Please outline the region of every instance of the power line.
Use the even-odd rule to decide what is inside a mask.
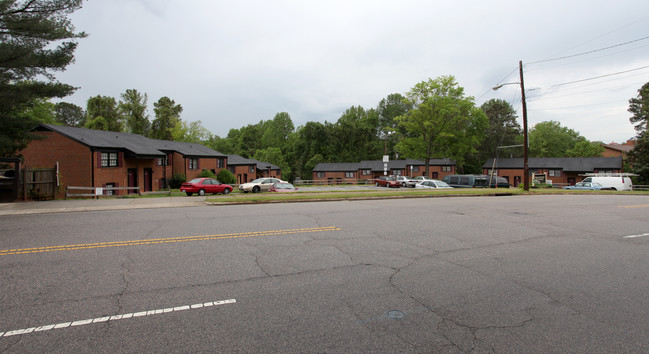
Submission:
[[[626,42],[606,47],[577,54],[566,56],[561,57],[542,60],[539,61],[529,62],[526,65],[536,64],[545,62],[561,60],[585,55],[610,49],[614,48],[633,43],[644,40],[649,39],[649,35],[645,37]]]
[[[593,80],[606,77],[617,75],[630,72],[639,70],[649,68],[649,66],[645,66],[643,67],[637,68],[619,72],[599,76],[569,82],[553,85],[552,84],[551,88],[561,86],[587,81]]]

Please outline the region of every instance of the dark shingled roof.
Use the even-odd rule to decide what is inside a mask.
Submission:
[[[262,170],[266,170],[270,169],[277,170],[281,170],[281,168],[277,166],[267,162],[262,162],[255,159],[249,159],[242,157],[238,155],[227,155],[228,159],[228,165],[255,165],[257,169]]]
[[[618,169],[622,169],[622,156],[616,157],[603,157],[547,158],[528,158],[528,167],[531,169],[559,169],[568,172],[592,172],[596,169],[602,170],[603,169],[609,170]],[[523,169],[524,165],[523,158],[501,158],[496,160],[496,169]],[[481,167],[491,169],[493,165],[493,158],[491,158]]]
[[[136,134],[88,129],[48,124],[40,124],[33,131],[50,131],[59,133],[69,138],[92,148],[115,149],[124,150],[131,153],[136,157],[145,158],[164,157],[167,152],[173,151],[189,157],[225,157],[227,156],[200,144],[152,139]]]

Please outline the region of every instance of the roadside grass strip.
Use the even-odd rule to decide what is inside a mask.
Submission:
[[[279,230],[261,231],[238,233],[231,233],[210,235],[179,237],[139,240],[123,241],[92,243],[87,244],[67,245],[53,246],[29,248],[0,250],[0,256],[61,251],[67,251],[102,248],[160,244],[196,241],[224,239],[243,238],[264,236],[285,235],[291,234],[336,231],[342,230],[341,228],[333,226],[328,227],[306,228]]]
[[[41,326],[15,330],[4,332],[0,332],[0,338],[34,333],[47,331],[55,329],[69,328],[74,327],[98,323],[102,323],[126,319],[156,315],[182,311],[190,310],[236,303],[236,299],[227,299],[218,301],[195,304],[168,308],[129,313],[111,316],[107,316],[90,319]]]

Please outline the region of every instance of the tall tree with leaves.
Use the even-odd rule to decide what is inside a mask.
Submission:
[[[529,133],[529,153],[531,157],[591,157],[600,156],[604,149],[597,143],[592,143],[575,131],[563,126],[557,121],[546,121],[535,124]]]
[[[83,108],[74,104],[66,102],[60,102],[55,105],[56,122],[62,125],[74,127],[79,127],[84,126],[86,118],[86,114]]]
[[[264,131],[262,136],[263,146],[266,148],[275,147],[280,149],[284,154],[287,152],[289,135],[294,131],[294,126],[290,116],[287,112],[276,113],[274,118],[270,121],[266,122]]]
[[[147,105],[148,97],[146,93],[143,94],[134,89],[127,89],[126,92],[121,94],[121,99],[118,105],[118,109],[123,118],[127,132],[147,136],[151,125],[147,112]]]
[[[155,139],[168,140],[173,140],[173,135],[172,131],[181,120],[180,115],[183,109],[181,105],[175,103],[175,101],[166,96],[161,98],[156,102],[154,104],[154,112],[156,117],[152,123],[151,128],[150,137]]]
[[[465,97],[463,88],[458,85],[453,76],[443,76],[418,83],[406,94],[406,103],[414,108],[396,119],[400,127],[404,128],[408,134],[396,146],[401,151],[405,151],[408,157],[425,159],[425,174],[429,176],[429,160],[434,157],[447,157],[455,159],[457,165],[461,168],[464,163],[464,157],[474,152],[484,137],[484,132],[488,124],[488,119],[482,110],[475,106],[473,97]]]
[[[117,100],[113,97],[99,95],[89,99],[87,102],[87,118],[85,127],[92,129],[122,132],[124,127],[123,122],[123,117],[120,113],[117,106]]]
[[[649,184],[649,133],[648,129],[649,123],[649,82],[643,85],[638,91],[638,96],[629,100],[630,105],[628,111],[633,114],[629,121],[636,126],[637,138],[633,150],[629,153],[629,157],[634,173],[639,174],[639,179],[642,184]]]
[[[56,81],[52,72],[64,70],[74,60],[75,40],[87,36],[76,32],[68,17],[72,13],[81,7],[83,0],[2,0],[0,4],[0,93],[0,156],[11,156],[26,147],[30,140],[34,138],[28,131],[37,123],[20,113],[30,108],[30,104],[35,100],[44,100],[64,97],[75,91],[74,87]]]

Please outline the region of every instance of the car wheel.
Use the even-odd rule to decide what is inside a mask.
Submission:
[[[252,192],[254,193],[258,193],[260,192],[260,188],[259,186],[255,186],[254,188],[253,186]]]
[[[198,195],[200,196],[204,196],[205,194],[205,190],[201,189],[198,191]]]
[[[191,192],[186,192],[187,197],[188,196],[192,196],[194,194]]]
[[[618,190],[614,187],[611,187],[611,190],[616,191]]]
[[[226,195],[230,193],[232,191],[228,188],[225,188],[223,192],[224,195]]]
[[[402,187],[406,187],[406,183],[404,181],[402,184]]]

